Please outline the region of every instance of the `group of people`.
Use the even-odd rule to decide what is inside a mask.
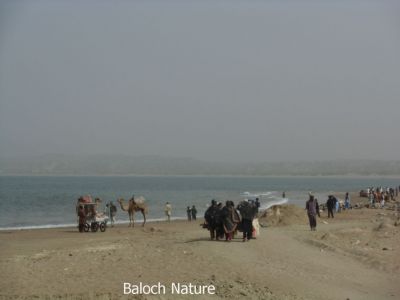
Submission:
[[[371,208],[372,207],[377,207],[384,208],[385,206],[385,201],[391,200],[395,200],[395,197],[397,197],[400,189],[400,186],[395,188],[390,188],[386,187],[385,189],[381,187],[376,187],[378,188],[371,187],[367,189],[367,193]]]
[[[344,202],[338,200],[335,196],[331,195],[328,196],[328,200],[326,202],[326,207],[328,211],[328,218],[334,218],[334,212],[338,213],[344,210],[352,209],[353,208],[351,204],[349,192],[346,192]]]
[[[195,206],[196,205],[191,206],[193,207],[187,206],[187,215],[188,221],[196,220],[197,218],[197,210]]]
[[[187,215],[188,221],[196,220],[197,218],[197,210],[195,206],[196,205],[191,206],[193,207],[187,206]],[[168,202],[167,201],[164,210],[168,223],[169,221],[170,223],[172,211],[172,205]]]
[[[224,207],[220,202],[218,203],[213,199],[210,206],[206,211],[204,216],[205,220],[204,227],[209,230],[211,240],[222,240],[225,236],[225,241],[231,241],[238,230],[243,232],[243,242],[248,241],[253,238],[253,221],[257,216],[257,215],[260,204],[258,197],[255,201],[247,200],[241,201],[236,208],[233,201],[227,200]]]
[[[333,195],[329,195],[325,205],[328,211],[328,218],[334,218],[334,212],[338,213],[342,210],[350,209],[352,208],[350,200],[350,196],[348,192],[345,195],[345,199],[342,205],[339,200]],[[310,192],[309,195],[309,199],[306,203],[306,209],[310,227],[311,231],[316,231],[317,221],[316,216],[320,217],[320,206],[316,197]]]

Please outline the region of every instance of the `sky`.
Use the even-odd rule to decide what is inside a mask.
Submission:
[[[400,145],[400,5],[394,1],[275,1],[1,1],[0,6],[0,155],[92,154],[157,155],[171,157],[189,157],[209,161],[233,162],[359,159],[398,160]]]

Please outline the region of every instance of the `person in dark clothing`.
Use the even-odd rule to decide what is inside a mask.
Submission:
[[[218,240],[223,239],[224,235],[223,221],[222,212],[223,207],[221,202],[218,202],[217,206],[216,217],[216,240]]]
[[[80,205],[78,209],[79,223],[79,232],[83,232],[86,222],[86,213],[83,205]]]
[[[344,209],[346,210],[350,209],[350,197],[348,191],[345,196],[344,205]]]
[[[108,211],[108,214],[110,219],[111,227],[113,227],[115,222],[115,218],[117,210],[117,208],[114,204],[113,201],[110,201],[107,205],[106,203],[106,207]]]
[[[187,206],[187,215],[188,221],[191,221],[192,217],[192,214],[190,206]]]
[[[318,217],[320,218],[320,214],[319,205],[317,198],[315,198],[316,204],[316,209]]]
[[[254,202],[256,209],[256,214],[258,214],[260,206],[259,198],[256,198],[255,203]]]
[[[306,203],[306,207],[307,213],[309,220],[311,231],[315,231],[317,223],[316,224],[317,206],[317,202],[313,195],[311,195],[310,194],[309,199]]]
[[[211,201],[211,205],[206,211],[204,217],[206,221],[208,230],[210,231],[210,236],[211,240],[213,240],[219,236],[216,236],[216,232],[219,221],[219,210],[216,202],[214,199]]]
[[[196,220],[197,216],[197,210],[194,204],[191,209],[191,215],[193,220]]]
[[[335,202],[333,196],[331,195],[329,195],[326,204],[328,211],[328,218],[332,217],[333,219],[334,217],[333,211],[335,206]]]
[[[236,230],[237,226],[240,221],[240,217],[235,209],[234,204],[233,202],[228,200],[223,208],[221,212],[221,217],[223,225],[224,232],[226,237],[226,241],[231,241],[233,237],[233,235]]]
[[[252,222],[253,220],[257,210],[256,205],[245,200],[240,203],[237,208],[239,210],[242,220],[243,240],[243,242],[248,241],[252,238],[252,229],[253,231]]]

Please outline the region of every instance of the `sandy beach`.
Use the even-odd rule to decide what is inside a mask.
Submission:
[[[194,222],[181,221],[148,223],[144,228],[136,225],[133,229],[121,224],[102,233],[79,233],[76,228],[66,228],[13,231],[0,231],[0,299],[186,299],[190,298],[205,299],[233,298],[242,299],[400,299],[400,249],[400,239],[398,221],[394,210],[384,209],[355,209],[336,214],[334,219],[328,219],[325,211],[318,220],[317,231],[309,231],[305,210],[294,206],[282,206],[278,217],[270,211],[265,218],[260,218],[261,234],[257,239],[243,243],[239,234],[232,242],[210,241],[208,231],[201,227],[202,218]],[[167,288],[165,294],[151,295],[124,295],[124,283],[150,285],[162,284]],[[172,284],[215,286],[215,294],[188,295],[172,294],[171,288]],[[353,205],[364,200],[352,195]]]

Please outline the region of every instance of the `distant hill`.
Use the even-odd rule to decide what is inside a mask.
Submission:
[[[291,175],[304,175],[315,176],[338,175],[400,175],[400,161],[345,160],[341,161],[317,161],[313,162],[241,163],[208,162],[190,158],[176,158],[156,156],[101,155],[60,155],[48,155],[13,158],[0,158],[0,175],[7,175],[228,175],[261,176],[274,175],[278,176]]]

